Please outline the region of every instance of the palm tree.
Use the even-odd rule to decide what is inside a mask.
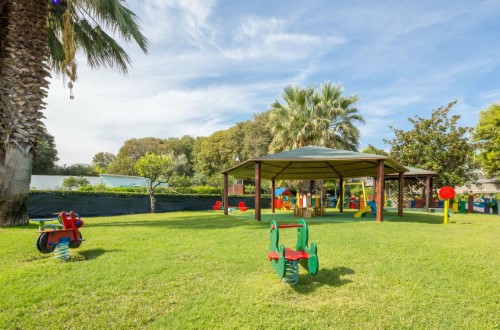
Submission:
[[[76,65],[74,57],[77,48],[83,50],[91,67],[108,66],[126,72],[130,60],[124,51],[103,29],[115,31],[126,41],[134,40],[145,52],[147,45],[147,41],[140,31],[136,16],[125,6],[123,0],[47,0],[43,1],[23,0],[0,0],[0,135],[1,139],[0,148],[0,225],[28,224],[27,205],[33,158],[33,151],[43,127],[41,120],[45,106],[44,100],[47,95],[48,81],[51,69],[68,77],[72,83],[76,78]]]
[[[270,124],[273,135],[273,140],[270,148],[273,153],[306,146],[311,144],[340,149],[357,150],[359,143],[359,129],[355,126],[355,122],[363,124],[364,120],[355,105],[359,98],[355,95],[348,97],[342,96],[343,88],[339,85],[334,85],[330,83],[323,83],[319,93],[314,87],[300,88],[296,86],[287,86],[282,94],[284,105],[276,100],[271,107]]]
[[[273,102],[271,109],[270,122],[273,138],[270,148],[271,153],[303,147],[310,144],[339,149],[358,150],[360,133],[355,123],[365,123],[354,104],[359,100],[356,95],[346,97],[342,96],[343,88],[339,85],[334,85],[330,83],[323,83],[318,93],[314,87],[300,88],[296,86],[287,86],[282,94],[284,105],[278,101]],[[322,188],[322,182],[316,181],[304,180],[299,183],[300,192],[310,192],[319,193]]]

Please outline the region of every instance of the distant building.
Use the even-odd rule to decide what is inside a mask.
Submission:
[[[91,185],[95,186],[98,185],[103,184],[110,188],[117,187],[147,187],[148,179],[143,177],[120,175],[102,174],[98,177],[88,176],[83,176],[83,178],[87,179]],[[71,177],[71,176],[47,175],[32,175],[30,187],[31,190],[56,190],[60,189],[65,179]],[[168,183],[162,183],[158,186],[164,187],[168,187]],[[74,177],[81,177],[79,176],[72,176]]]
[[[478,185],[473,185],[470,187],[465,186],[459,187],[454,187],[457,194],[469,193],[471,192],[475,194],[498,193],[500,193],[500,181],[494,179],[490,179],[486,178],[484,174],[479,174]]]
[[[30,190],[58,190],[62,186],[64,179],[71,177],[72,176],[50,175],[32,175],[31,177]],[[82,176],[90,182],[90,185],[97,185],[101,184],[101,178],[92,176]]]
[[[132,176],[121,175],[105,174],[100,174],[101,183],[111,188],[118,187],[147,187],[148,179],[144,177]]]

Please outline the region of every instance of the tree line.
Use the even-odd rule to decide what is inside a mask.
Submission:
[[[325,83],[318,88],[289,86],[284,89],[281,100],[277,100],[265,111],[254,115],[252,119],[238,123],[225,130],[218,131],[206,137],[183,136],[179,138],[173,137],[164,139],[152,137],[126,140],[116,155],[108,152],[99,152],[93,158],[91,164],[77,164],[69,166],[56,166],[57,153],[53,139],[47,132],[46,144],[40,144],[36,152],[33,174],[97,175],[101,173],[124,175],[139,175],[136,164],[147,154],[168,156],[170,160],[165,174],[170,185],[176,187],[186,187],[196,185],[221,185],[220,171],[248,159],[312,144],[340,149],[359,151],[359,125],[364,122],[356,107],[357,96],[342,97],[342,86]],[[447,185],[460,186],[476,183],[480,167],[490,177],[499,178],[499,150],[500,105],[494,104],[481,112],[477,127],[462,127],[458,125],[459,115],[449,115],[456,102],[452,102],[445,106],[433,110],[429,119],[418,116],[408,119],[413,127],[407,131],[389,126],[395,137],[383,141],[391,147],[386,151],[368,145],[362,152],[387,155],[408,166],[417,167],[437,172],[435,187]]]

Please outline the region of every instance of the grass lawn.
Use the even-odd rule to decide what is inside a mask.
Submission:
[[[71,260],[65,263],[46,255],[40,254],[35,247],[37,227],[0,228],[0,329],[65,328],[127,329],[132,328],[172,328],[283,329],[288,328],[347,329],[354,328],[497,329],[500,325],[500,217],[483,215],[452,215],[450,224],[442,225],[442,214],[407,213],[402,220],[389,212],[384,223],[376,223],[373,218],[355,219],[349,213],[343,216],[329,212],[329,217],[308,219],[311,240],[317,243],[320,268],[317,276],[310,276],[302,267],[298,284],[293,287],[280,282],[267,259],[270,219],[280,222],[292,222],[294,217],[284,213],[272,215],[264,211],[262,223],[252,221],[253,213],[236,212],[227,218],[214,211],[132,215],[112,217],[84,218],[85,224],[81,231],[86,240],[79,249],[71,250]],[[296,229],[280,230],[280,241],[293,248],[296,240]]]

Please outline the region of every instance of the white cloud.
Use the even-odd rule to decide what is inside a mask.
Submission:
[[[113,80],[113,73],[83,71],[84,78],[75,85],[75,100],[69,100],[69,91],[61,87],[58,79],[53,79],[48,101],[49,106],[45,112],[47,129],[54,136],[62,163],[89,162],[94,154],[101,151],[116,152],[126,139],[151,136],[163,138],[186,135],[197,136],[206,136],[217,130],[227,128],[233,125],[235,121],[243,121],[251,118],[252,114],[267,109],[261,105],[267,101],[258,97],[266,88],[266,84],[246,85],[237,84],[229,85],[214,85],[195,88],[158,88],[156,84],[161,84],[161,78],[152,79],[134,76],[128,79]]]
[[[269,60],[283,60],[292,61],[309,57],[309,56],[324,52],[328,48],[345,43],[343,38],[334,36],[326,37],[304,33],[292,33],[286,31],[287,21],[273,17],[265,19],[254,17],[248,17],[235,32],[232,39],[235,42],[230,47],[221,47],[222,53],[229,59],[241,61],[261,58],[265,58]]]
[[[158,41],[172,43],[179,41],[183,43],[187,41],[196,46],[202,45],[214,39],[215,29],[209,24],[208,20],[211,15],[216,4],[216,0],[145,0],[135,7],[143,13],[142,22],[147,36],[153,41]]]
[[[421,97],[414,95],[410,95],[408,96],[403,96],[387,97],[380,99],[370,99],[369,102],[361,102],[359,107],[362,114],[369,118],[374,116],[381,117],[386,117],[394,114],[401,111],[401,109],[407,106],[416,104],[421,101]]]
[[[496,103],[500,102],[500,89],[495,89],[493,90],[489,90],[481,92],[479,96],[481,99],[487,102]]]

